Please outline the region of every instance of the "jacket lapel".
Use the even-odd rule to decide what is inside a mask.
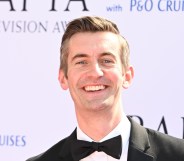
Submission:
[[[130,118],[129,119],[131,123],[131,130],[129,146],[128,155],[128,161],[154,161],[154,157],[151,151],[150,144],[148,136],[146,129],[138,124]]]
[[[73,159],[71,153],[71,149],[72,143],[75,139],[76,141],[77,136],[76,138],[76,128],[71,135],[67,138],[66,139],[65,143],[64,143],[60,152],[59,156],[61,159],[61,161],[73,161]]]

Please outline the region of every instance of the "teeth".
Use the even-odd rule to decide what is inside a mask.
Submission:
[[[105,89],[105,86],[103,85],[99,85],[97,86],[86,86],[85,89],[87,91],[96,91],[100,90]]]

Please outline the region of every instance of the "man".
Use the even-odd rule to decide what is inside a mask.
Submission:
[[[127,89],[130,85],[134,75],[134,71],[129,62],[129,49],[127,41],[121,36],[117,27],[113,22],[99,17],[93,17],[87,16],[73,20],[69,23],[62,39],[61,48],[60,68],[59,75],[59,80],[61,87],[65,90],[69,89],[74,104],[78,126],[70,136],[62,140],[45,152],[35,157],[28,159],[28,161],[113,161],[117,160],[124,161],[184,161],[184,141],[143,127],[136,123],[131,118],[127,118],[123,110],[121,98],[122,89]]]

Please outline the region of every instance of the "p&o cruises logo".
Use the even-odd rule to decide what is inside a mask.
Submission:
[[[26,145],[26,136],[22,135],[6,135],[0,134],[0,146],[3,147],[25,147]]]

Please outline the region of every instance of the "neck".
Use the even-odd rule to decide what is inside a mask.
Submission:
[[[95,141],[99,141],[107,135],[118,125],[121,120],[122,116],[122,108],[120,108],[115,111],[111,112],[103,110],[101,111],[90,111],[83,113],[77,113],[77,111],[76,110],[78,124],[81,130],[88,136]]]

